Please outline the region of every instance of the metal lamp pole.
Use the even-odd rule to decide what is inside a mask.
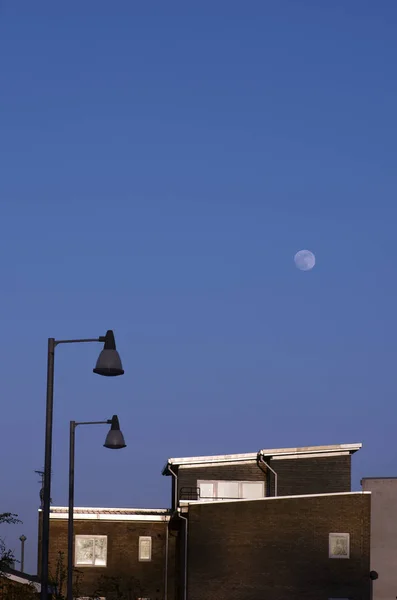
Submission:
[[[40,574],[41,586],[41,592],[40,596],[41,600],[48,600],[48,591],[49,543],[51,478],[52,446],[53,412],[54,388],[54,369],[55,349],[57,345],[63,344],[99,342],[104,342],[104,347],[98,359],[94,372],[101,375],[108,376],[116,376],[124,373],[119,355],[116,349],[115,341],[113,331],[108,330],[105,336],[101,336],[97,338],[65,340],[56,340],[53,338],[48,338],[47,383],[46,407],[45,442],[44,482],[43,493],[42,531],[41,550],[41,570]]]
[[[22,534],[19,538],[19,539],[21,542],[21,569],[20,567],[21,572],[24,572],[24,549],[25,543],[27,539],[25,535]]]
[[[120,430],[118,418],[115,414],[112,419],[104,421],[90,422],[80,422],[70,421],[69,466],[69,492],[68,515],[68,544],[67,553],[68,557],[67,566],[67,600],[73,600],[73,575],[74,525],[74,485],[75,463],[75,430],[78,425],[97,425],[110,424],[111,428],[107,436],[104,446],[110,449],[120,449],[126,447],[123,435]]]

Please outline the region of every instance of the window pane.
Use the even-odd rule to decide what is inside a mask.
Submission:
[[[207,482],[203,481],[205,482],[199,482],[200,498],[200,499],[213,498],[214,496],[214,484],[211,482]]]
[[[264,482],[242,482],[242,498],[249,499],[255,499],[264,497]]]
[[[105,538],[96,538],[95,541],[95,565],[100,566],[106,566],[107,550],[107,539]]]
[[[149,561],[151,560],[151,556],[152,538],[148,536],[140,536],[139,539],[139,560],[144,561]]]
[[[231,499],[239,497],[239,483],[234,481],[218,481],[217,488],[218,486],[217,493],[217,499]]]
[[[75,544],[76,542],[75,559],[76,565],[92,565],[94,557],[94,546],[93,539],[82,537],[76,536]]]

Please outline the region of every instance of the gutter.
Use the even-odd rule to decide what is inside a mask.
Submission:
[[[174,504],[173,509],[175,510],[177,509],[178,501],[178,476],[172,469],[170,465],[168,465],[168,469],[174,478],[174,497],[173,502]]]
[[[183,591],[183,600],[187,600],[187,576],[188,572],[187,565],[188,543],[188,521],[187,517],[183,516],[179,507],[177,510],[178,517],[185,521],[185,525],[184,546],[184,568]]]
[[[168,594],[168,566],[169,544],[169,525],[167,522],[166,529],[166,534],[165,555],[165,563],[164,584],[164,600],[167,600]]]

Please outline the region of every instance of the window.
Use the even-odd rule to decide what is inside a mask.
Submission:
[[[139,539],[139,561],[151,561],[152,547],[152,538],[149,536],[140,536]]]
[[[264,497],[264,483],[261,481],[257,482],[241,482],[242,490],[242,498],[249,499],[256,499]]]
[[[75,535],[75,566],[95,566],[106,567],[107,563],[107,536],[93,535]]]
[[[222,480],[218,481],[197,481],[200,492],[200,499],[204,500],[215,499],[256,499],[263,498],[265,495],[264,481],[254,481],[250,482],[242,481],[227,481]]]
[[[329,533],[329,558],[336,559],[350,559],[350,534],[346,533]]]
[[[239,481],[217,481],[217,498],[232,499],[239,499]]]
[[[198,486],[200,491],[200,498],[214,498],[215,496],[215,484],[212,482],[198,482]]]

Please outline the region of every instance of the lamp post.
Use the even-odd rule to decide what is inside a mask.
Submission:
[[[48,600],[49,533],[50,513],[51,475],[52,443],[53,413],[54,385],[54,369],[55,349],[57,345],[64,344],[79,343],[100,342],[104,342],[104,347],[99,356],[95,368],[93,369],[94,373],[105,376],[118,376],[124,373],[119,355],[117,351],[113,331],[109,329],[105,336],[101,336],[97,338],[65,340],[56,340],[53,338],[48,338],[47,381],[46,408],[45,441],[45,453],[44,476],[43,499],[42,526],[41,561],[41,592],[40,596],[41,600]]]
[[[19,538],[19,539],[21,542],[21,560],[20,562],[21,566],[20,568],[21,572],[24,572],[24,546],[27,539],[26,536],[22,534]]]
[[[68,553],[67,570],[67,600],[73,600],[73,570],[74,528],[74,482],[75,448],[75,430],[78,425],[95,425],[110,424],[111,426],[103,446],[110,449],[122,449],[126,446],[122,432],[120,430],[119,421],[117,415],[113,415],[112,419],[106,421],[88,422],[80,422],[70,421],[69,466],[69,493],[68,516]]]

